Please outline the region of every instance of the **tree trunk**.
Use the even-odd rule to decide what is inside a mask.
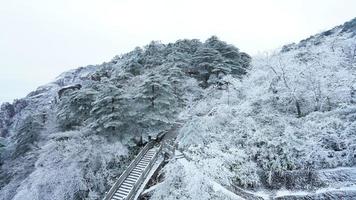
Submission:
[[[152,93],[151,104],[153,108],[154,106],[154,85],[152,85]]]
[[[300,108],[300,104],[298,100],[295,100],[295,102],[297,113],[298,118],[302,117],[301,109]]]

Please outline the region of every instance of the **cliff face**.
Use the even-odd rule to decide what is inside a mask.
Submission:
[[[233,46],[212,37],[203,43],[197,40],[180,40],[175,43],[167,44],[153,42],[143,48],[137,48],[132,52],[116,57],[109,62],[100,65],[83,67],[64,73],[51,83],[40,87],[24,98],[2,106],[0,112],[1,152],[0,189],[0,199],[100,199],[109,188],[114,180],[122,171],[143,142],[147,141],[149,136],[154,137],[157,133],[170,127],[178,118],[181,112],[204,96],[206,88],[224,88],[227,84],[223,79],[228,75],[239,79],[243,76],[250,65],[250,57]]]

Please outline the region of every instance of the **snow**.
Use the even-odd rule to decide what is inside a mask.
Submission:
[[[275,195],[274,197],[290,196],[292,195],[295,196],[303,196],[309,194],[308,192],[302,191],[298,191],[282,190],[278,190]]]
[[[356,164],[355,154],[356,135],[354,86],[356,82],[356,61],[354,52],[356,45],[355,36],[341,33],[336,28],[331,35],[326,36],[320,35],[287,52],[273,54],[253,59],[253,65],[247,76],[242,80],[227,76],[223,80],[230,83],[228,89],[222,91],[212,87],[205,90],[203,99],[193,103],[189,110],[184,111],[184,118],[188,119],[180,131],[178,148],[191,163],[191,166],[175,162],[166,167],[167,179],[157,188],[153,199],[168,198],[208,199],[215,194],[208,189],[206,180],[212,180],[227,188],[236,185],[256,191],[266,191],[265,198],[275,192],[279,195],[303,195],[321,188],[347,188],[353,181],[355,169],[349,169]],[[198,185],[200,190],[212,196],[194,197],[190,195],[192,191],[190,184]],[[339,168],[334,172],[325,172],[331,168]],[[187,193],[186,196],[175,194],[180,191]],[[344,190],[346,195],[355,195]],[[189,171],[194,171],[193,179]],[[342,197],[337,195],[333,198]]]
[[[324,193],[332,191],[356,191],[356,184],[346,187],[334,188],[332,188],[328,187],[330,188],[322,188],[317,190],[316,193]]]
[[[0,107],[0,136],[5,138],[0,140],[0,199],[100,199],[115,179],[123,170],[141,143],[174,125],[176,119],[184,119],[183,126],[179,129],[178,148],[185,158],[171,161],[164,169],[165,180],[154,188],[152,199],[183,199],[240,199],[234,193],[234,185],[265,197],[275,192],[277,196],[318,194],[334,191],[353,197],[354,193],[355,174],[356,126],[355,114],[356,110],[356,36],[339,26],[326,35],[322,33],[277,52],[252,59],[246,54],[214,37],[203,43],[197,40],[180,40],[173,44],[164,44],[153,42],[101,65],[82,67],[62,74],[54,82],[39,88],[24,98]],[[60,100],[57,93],[60,88],[81,83],[81,90],[67,90]]]
[[[212,181],[211,183],[213,187],[214,192],[220,193],[221,192],[227,196],[232,199],[238,200],[242,200],[244,198],[242,198],[229,190],[217,183]]]
[[[334,187],[323,188],[319,189],[314,192],[300,191],[282,190],[278,190],[275,195],[274,197],[277,198],[277,197],[292,196],[303,196],[319,194],[328,193],[338,191],[345,192],[356,191],[356,185],[352,185],[352,186],[336,188]]]
[[[165,168],[165,173],[166,180],[160,184],[156,186],[153,195],[150,199],[216,199],[225,199],[238,200],[243,199],[229,190],[224,187],[215,181],[211,179],[205,174],[195,165],[189,161],[184,158],[174,159],[167,165],[169,166]],[[166,194],[166,189],[168,189],[170,193]],[[178,151],[176,155],[181,155]],[[175,182],[175,180],[179,180],[181,182]]]
[[[111,61],[100,65],[83,67],[63,73],[53,82],[40,87],[25,98],[3,106],[0,111],[0,135],[7,137],[1,141],[0,199],[18,199],[26,197],[33,199],[96,199],[101,198],[112,182],[122,171],[141,144],[162,131],[170,128],[187,106],[201,98],[205,87],[217,84],[224,73],[231,73],[235,76],[241,75],[236,70],[237,65],[244,74],[251,58],[246,54],[240,53],[237,48],[219,40],[215,36],[204,42],[197,40],[181,40],[171,44],[164,44],[154,41],[142,49],[137,47],[134,51],[116,57]],[[59,98],[58,91],[67,88]],[[67,87],[74,85],[82,86],[77,88]],[[215,63],[208,63],[211,58]],[[227,50],[230,55],[224,55]]]

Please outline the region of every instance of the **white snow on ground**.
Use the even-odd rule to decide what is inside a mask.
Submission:
[[[328,184],[327,187],[320,188],[313,191],[306,191],[288,190],[282,189],[284,190],[279,190],[275,193],[276,197],[289,196],[303,196],[310,195],[308,196],[325,193],[330,193],[338,191],[350,192],[351,191],[356,191],[356,168],[354,167],[336,167],[338,168],[326,169],[325,169],[318,171],[319,176],[321,181]]]
[[[173,158],[169,164],[165,168],[166,176],[165,174],[166,179],[160,184],[156,185],[152,198],[153,200],[158,199],[163,199],[168,200],[179,199],[183,200],[190,199],[221,199],[240,200],[244,199],[229,190],[210,178],[194,164],[184,158],[180,157],[181,152],[176,152],[176,156],[180,158],[178,159]],[[166,194],[168,188],[172,193]],[[179,182],[176,182],[178,178]]]
[[[244,199],[227,189],[216,182],[214,181],[209,182],[212,184],[214,192],[216,192],[220,193],[220,192],[224,194],[232,199],[240,200]]]
[[[310,193],[303,191],[298,191],[282,190],[278,190],[275,195],[275,197],[289,196],[292,195],[296,196],[303,195],[301,196],[306,195]]]
[[[274,197],[292,196],[303,196],[317,194],[325,193],[329,192],[340,191],[356,191],[356,184],[347,187],[343,187],[337,188],[333,187],[323,188],[319,189],[314,192],[301,191],[283,190],[278,190],[275,195]]]
[[[323,193],[333,191],[356,191],[356,184],[346,187],[334,188],[335,187],[323,188],[319,189],[314,193]]]
[[[225,197],[228,197],[235,200],[239,200],[244,199],[239,196],[235,194],[218,183],[213,180],[208,178],[194,165],[184,158],[180,159],[178,159],[177,162],[181,163],[184,167],[188,168],[194,172],[195,176],[199,177],[200,176],[205,178],[207,182],[208,185],[212,186],[213,191],[222,194],[227,196]],[[183,153],[179,152],[175,155],[179,155]]]

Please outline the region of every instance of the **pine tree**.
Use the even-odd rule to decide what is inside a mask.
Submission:
[[[201,81],[201,86],[205,88],[209,86],[208,81],[215,68],[214,64],[219,63],[221,63],[223,60],[219,52],[211,48],[207,48],[205,47],[197,50],[197,51],[194,55],[193,60],[193,64],[196,68],[197,72],[197,79]]]
[[[42,118],[42,115],[38,114],[34,114],[26,117],[22,122],[17,131],[18,132],[15,136],[15,141],[16,141],[14,145],[15,147],[12,157],[15,158],[21,156],[27,152],[31,149],[32,149],[38,139],[40,134],[43,129],[44,125]]]
[[[100,92],[96,99],[92,104],[93,106],[90,112],[91,116],[95,116],[94,121],[95,122],[91,122],[90,127],[97,132],[102,133],[109,133],[116,134],[125,123],[125,117],[126,109],[124,100],[122,96],[122,89],[117,88],[116,86],[109,83],[101,84]]]
[[[64,130],[70,130],[78,126],[80,126],[88,119],[90,115],[90,111],[92,108],[92,104],[98,92],[91,88],[85,88],[80,90],[74,91],[70,91],[66,92],[59,102],[57,118],[61,129]]]
[[[173,66],[168,69],[166,74],[163,74],[163,76],[166,76],[171,89],[172,89],[172,94],[175,100],[173,103],[174,103],[174,106],[176,106],[179,108],[183,107],[185,102],[184,95],[184,91],[185,93],[183,86],[184,79],[186,78],[181,68],[177,67],[174,63]]]
[[[135,99],[135,105],[139,105],[137,113],[138,113],[137,119],[138,119],[137,123],[142,129],[148,132],[148,134],[156,132],[172,122],[173,115],[175,108],[173,107],[174,97],[172,88],[166,78],[154,73],[150,73],[148,76],[140,86],[140,92]]]
[[[2,163],[2,159],[3,161],[2,156],[2,155],[5,148],[5,143],[4,138],[0,136],[0,167]]]

